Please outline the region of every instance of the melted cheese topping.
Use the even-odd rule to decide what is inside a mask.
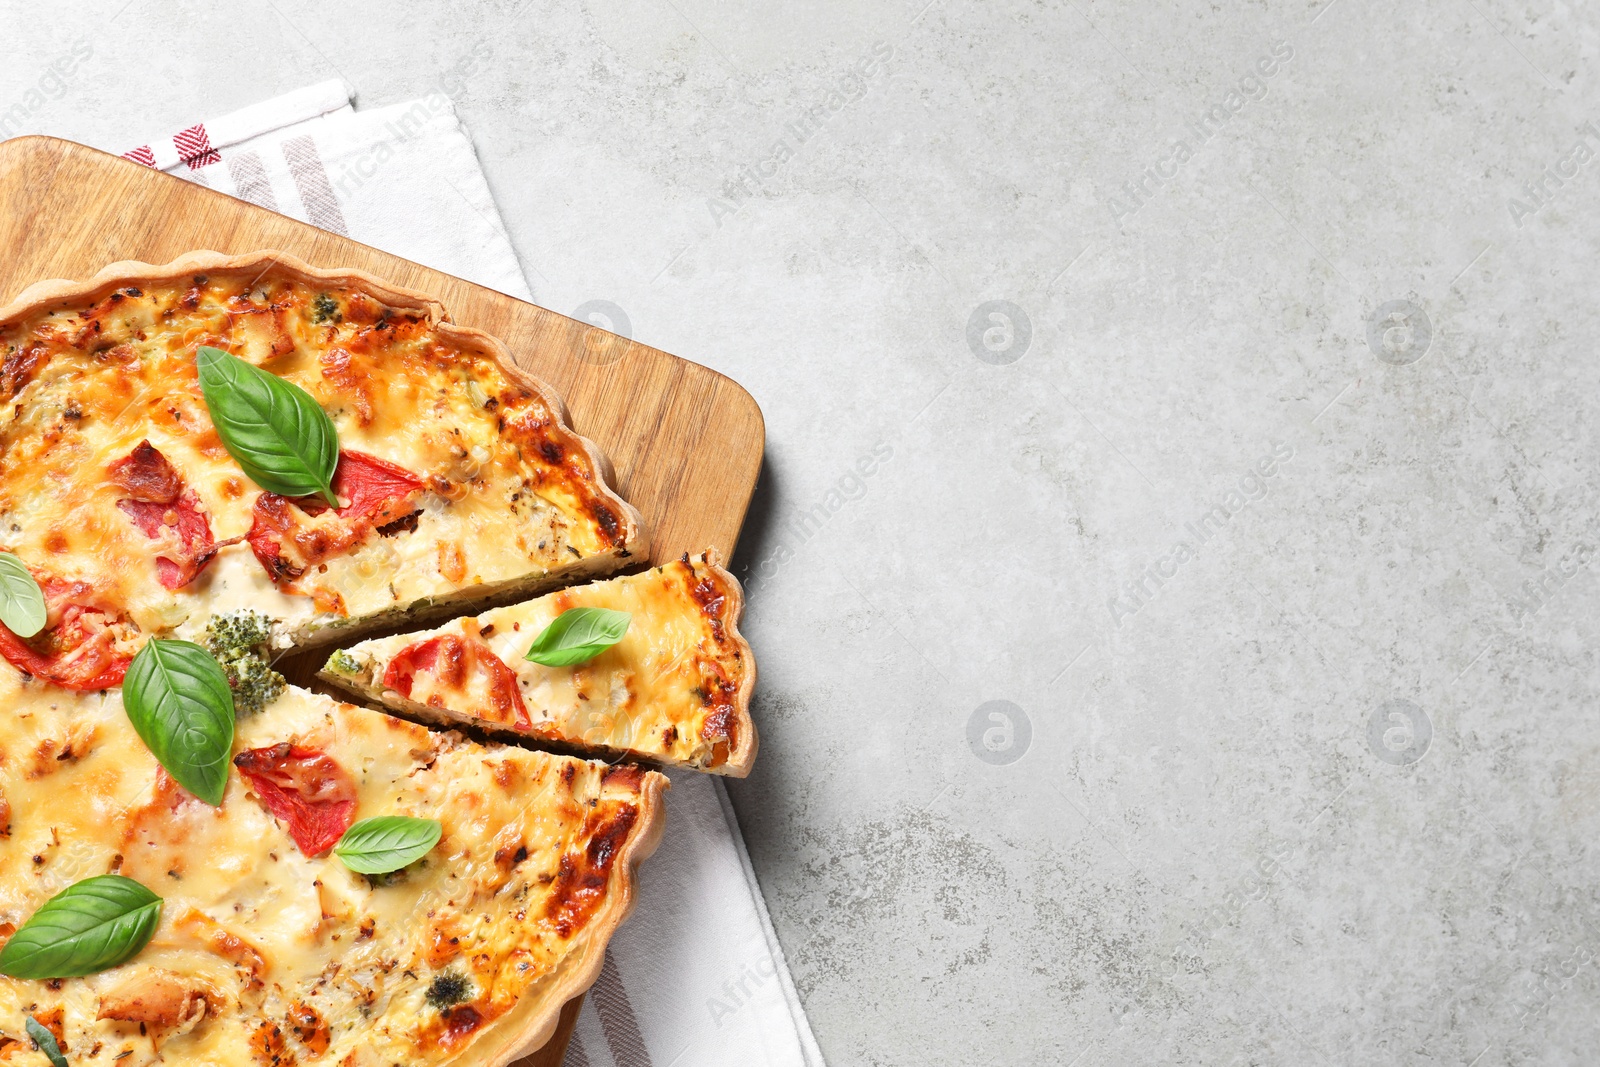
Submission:
[[[614,570],[639,546],[622,543],[626,522],[577,440],[541,398],[504,374],[490,353],[439,331],[424,311],[387,307],[357,288],[325,289],[272,269],[263,274],[197,276],[174,286],[120,289],[91,306],[62,307],[0,326],[0,547],[14,552],[38,574],[89,582],[101,601],[115,605],[143,632],[193,636],[218,610],[254,606],[280,619],[284,636],[300,642],[317,630],[417,606],[462,590],[550,586],[555,578]],[[127,493],[108,479],[109,467],[148,439],[192,489],[218,543],[248,533],[259,491],[223,448],[200,394],[194,358],[199,345],[214,344],[310,391],[335,422],[342,446],[399,465],[424,483],[420,514],[313,565],[302,577],[275,585],[247,542],[226,546],[195,582],[172,592],[158,582],[157,557],[170,552],[170,538],[147,536],[117,504]]]
[[[0,934],[6,937],[49,897],[80,879],[113,871],[138,880],[164,899],[159,926],[148,946],[127,963],[95,976],[49,983],[0,977],[0,1062],[42,1063],[21,1029],[24,1012],[56,1029],[71,1064],[335,1064],[352,1067],[480,1062],[497,1020],[525,1023],[533,1011],[558,1010],[550,1001],[554,979],[598,951],[586,933],[629,874],[611,860],[648,829],[640,796],[659,776],[556,755],[477,744],[295,689],[239,725],[236,752],[286,741],[326,752],[357,781],[357,819],[389,813],[441,819],[443,840],[428,856],[399,874],[372,879],[352,873],[331,855],[307,859],[235,772],[216,810],[176,790],[135,735],[122,709],[120,691],[74,695],[0,668]]]
[[[321,676],[412,715],[438,720],[442,711],[460,721],[504,729],[515,724],[491,713],[486,672],[469,672],[455,684],[428,671],[416,673],[409,699],[384,684],[390,665],[403,650],[444,634],[482,642],[513,671],[531,722],[529,733],[563,743],[692,768],[746,774],[754,751],[754,731],[747,709],[747,674],[754,669],[731,606],[739,599],[737,580],[703,555],[697,560],[683,559],[637,574],[572,588],[532,600],[456,620],[432,630],[370,640],[333,654]],[[631,612],[630,628],[619,643],[578,667],[545,667],[523,658],[535,637],[563,612],[581,606]],[[735,752],[747,757],[730,764]]]

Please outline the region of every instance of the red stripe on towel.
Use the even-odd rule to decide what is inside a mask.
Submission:
[[[173,142],[183,162],[187,164],[191,170],[198,170],[205,166],[221,161],[220,154],[211,146],[204,124],[198,124],[174,135]]]

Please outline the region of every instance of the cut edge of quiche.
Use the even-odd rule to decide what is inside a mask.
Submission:
[[[742,778],[753,768],[759,742],[749,707],[757,675],[753,652],[738,628],[745,607],[742,586],[710,549],[634,573],[568,588],[452,620],[432,629],[371,638],[334,653],[319,673],[319,678],[417,721],[449,727],[463,724],[569,751],[644,761]],[[618,643],[577,666],[543,666],[523,658],[534,638],[566,610],[596,607],[630,612],[629,629]]]
[[[454,323],[442,302],[421,292],[406,289],[355,268],[320,270],[285,252],[268,249],[235,256],[199,249],[160,265],[130,260],[111,263],[86,280],[50,279],[31,284],[0,310],[0,331],[50,311],[71,310],[108,300],[121,290],[179,285],[192,276],[284,276],[307,285],[352,290],[369,295],[386,307],[420,314],[441,339],[488,358],[506,379],[529,394],[552,415],[551,438],[587,472],[593,497],[604,504],[596,525],[608,536],[612,547],[542,571],[531,570],[516,578],[494,582],[464,584],[439,593],[340,618],[319,610],[309,619],[283,620],[276,643],[279,647],[310,648],[380,628],[439,619],[468,604],[507,603],[569,584],[612,574],[634,561],[648,558],[649,539],[639,511],[614,490],[615,470],[597,445],[571,428],[570,414],[559,392],[517,364],[504,342],[488,332]],[[9,390],[13,378],[12,359],[7,355],[4,379]],[[229,550],[215,557],[220,569]],[[23,387],[32,368],[21,371]],[[232,552],[244,551],[246,545],[234,545]]]

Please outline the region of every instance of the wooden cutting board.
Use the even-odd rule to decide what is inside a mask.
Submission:
[[[651,534],[653,562],[712,546],[730,560],[755,483],[764,447],[764,422],[754,399],[733,381],[707,368],[489,289],[391,255],[157,171],[74,143],[43,137],[26,137],[0,142],[0,306],[37,279],[85,279],[110,262],[129,259],[161,264],[197,248],[237,254],[264,249],[283,250],[321,268],[354,267],[441,300],[455,322],[489,331],[506,343],[520,364],[557,389],[568,403],[574,428],[597,443],[615,466],[617,490],[640,511]],[[518,1067],[560,1067],[582,998],[567,1004],[554,1040]]]

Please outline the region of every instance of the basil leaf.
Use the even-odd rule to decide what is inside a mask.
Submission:
[[[148,641],[128,667],[122,689],[125,710],[134,728],[156,759],[182,787],[213,806],[220,806],[227,783],[235,724],[233,696],[225,675],[212,654],[193,642],[159,638]]]
[[[631,621],[631,613],[601,608],[584,607],[565,611],[537,636],[526,654],[525,659],[542,665],[556,667],[586,663],[620,641],[627,631]]]
[[[25,1020],[25,1029],[39,1050],[46,1055],[54,1067],[68,1067],[68,1063],[51,1031],[40,1023],[31,1015],[26,1015]]]
[[[442,825],[438,820],[400,816],[381,816],[356,822],[344,834],[332,851],[350,870],[364,874],[383,874],[393,872],[416,861],[433,849],[442,836]]]
[[[335,425],[310,394],[286,380],[214,347],[200,346],[196,356],[200,385],[207,407],[224,447],[252,480],[267,491],[291,497],[320,494],[335,508],[340,506],[331,486],[338,459],[338,440]]]
[[[109,874],[79,881],[48,900],[15,932],[0,951],[0,974],[23,979],[49,979],[86,976],[117,966],[139,952],[150,939],[158,923],[163,900],[136,880]]]
[[[38,633],[45,626],[47,611],[44,596],[37,582],[19,558],[10,552],[0,551],[0,620],[19,637],[28,638]]]

